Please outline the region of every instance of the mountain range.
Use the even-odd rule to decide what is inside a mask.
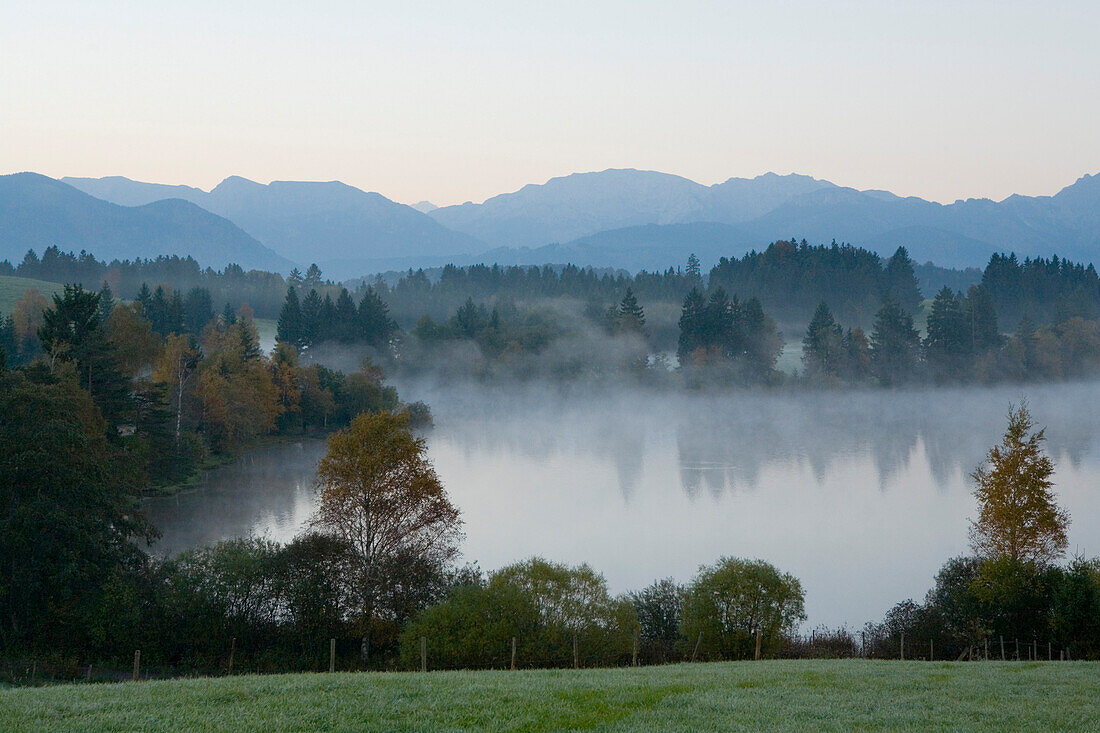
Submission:
[[[220,268],[235,262],[245,268],[284,271],[293,264],[266,247],[235,224],[192,203],[176,198],[165,198],[138,206],[123,206],[100,199],[54,179],[33,172],[0,176],[0,257],[18,263],[30,248],[40,253],[49,246],[56,245],[64,251],[88,251],[101,260],[146,258],[161,255],[191,255],[202,264]]]
[[[128,206],[137,206],[168,198],[183,199],[231,221],[282,256],[303,266],[315,262],[326,272],[342,277],[402,265],[410,256],[435,260],[485,250],[485,245],[468,235],[450,230],[418,210],[339,182],[310,182],[276,181],[266,185],[235,176],[227,178],[209,192],[190,187],[143,183],[119,177],[94,179],[65,178],[61,181],[99,198]]]
[[[246,266],[282,270],[317,262],[330,277],[345,278],[388,269],[482,262],[525,264],[564,263],[652,270],[682,263],[694,251],[706,265],[723,256],[737,256],[781,238],[849,242],[888,255],[903,245],[915,259],[953,267],[982,266],[994,251],[1012,251],[1031,256],[1056,254],[1090,262],[1100,250],[1100,176],[1085,176],[1052,196],[1012,196],[1004,200],[970,199],[946,205],[878,190],[857,190],[808,176],[767,174],[706,186],[682,177],[653,171],[614,169],[600,172],[572,174],[475,203],[437,207],[423,200],[413,208],[339,182],[273,182],[267,185],[230,176],[212,190],[138,182],[119,177],[49,179],[31,174],[4,177],[0,190],[0,257],[52,243],[109,257],[122,250],[148,256],[173,250],[216,266],[230,260]]]

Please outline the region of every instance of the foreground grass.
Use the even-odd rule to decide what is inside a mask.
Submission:
[[[944,663],[831,660],[827,661],[778,661],[682,665],[628,669],[564,671],[307,674],[64,686],[0,690],[0,729],[8,731],[67,730],[244,730],[248,731],[429,730],[483,729],[500,730],[843,730],[894,728],[930,730],[1100,730],[1100,663]]]

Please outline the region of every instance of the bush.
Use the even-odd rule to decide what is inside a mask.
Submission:
[[[762,637],[762,654],[773,655],[782,647],[784,634],[789,633],[805,618],[803,588],[798,580],[763,561],[722,557],[714,566],[703,566],[688,590],[683,612],[682,631],[689,644],[698,644],[703,657],[713,659],[749,659],[755,654],[755,633],[760,630]]]

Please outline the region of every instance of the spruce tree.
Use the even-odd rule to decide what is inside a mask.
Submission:
[[[871,357],[874,374],[885,386],[906,382],[914,377],[918,363],[920,342],[919,335],[913,326],[913,319],[897,302],[885,296],[881,309],[877,313],[870,341]]]
[[[358,311],[349,293],[346,288],[341,288],[335,304],[333,327],[334,337],[341,342],[348,343],[356,340],[359,330]]]
[[[971,340],[966,328],[966,319],[960,299],[951,289],[945,286],[935,297],[927,322],[927,333],[924,343],[926,359],[933,373],[939,381],[943,381],[955,379],[961,376],[965,370]]]
[[[703,333],[705,326],[706,301],[701,291],[693,287],[685,297],[682,306],[682,310],[679,323],[678,357],[682,364],[690,354],[701,348],[705,348],[705,342]]]
[[[620,302],[617,311],[617,331],[624,333],[636,333],[643,336],[646,334],[645,325],[646,321],[644,311],[637,301],[632,290],[629,286],[624,296]]]
[[[323,308],[323,302],[315,289],[311,289],[301,303],[302,321],[302,338],[303,346],[318,343],[323,340],[322,314]]]
[[[836,322],[832,313],[825,301],[819,304],[809,325],[805,336],[802,341],[802,362],[807,374],[828,377],[837,376],[842,361],[843,343],[843,333],[840,325]]]
[[[923,299],[915,273],[914,265],[905,247],[899,247],[893,256],[888,260],[884,272],[886,291],[887,296],[907,312],[911,314],[918,309]]]
[[[98,314],[101,325],[106,322],[115,305],[115,301],[112,290],[105,280],[99,292],[99,299]]]
[[[695,286],[701,283],[701,268],[700,261],[695,253],[691,253],[688,258],[685,273],[689,281]]]
[[[377,348],[381,348],[388,344],[397,330],[397,325],[389,316],[388,307],[373,287],[368,286],[361,299],[358,310],[359,332],[365,342]]]
[[[185,332],[197,335],[201,334],[204,327],[214,318],[213,301],[208,289],[196,286],[189,291],[183,304],[183,327]]]
[[[302,321],[302,312],[295,287],[291,285],[288,290],[278,318],[276,337],[277,341],[289,344],[297,348],[304,347]]]
[[[970,287],[965,298],[965,324],[970,340],[970,353],[978,354],[998,347],[1003,340],[999,331],[997,316],[993,301],[988,290],[981,284]]]

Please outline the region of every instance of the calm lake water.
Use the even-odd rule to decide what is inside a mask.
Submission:
[[[705,395],[586,389],[399,386],[402,396],[429,402],[437,424],[427,436],[430,457],[465,521],[464,557],[489,570],[535,554],[570,563],[587,562],[605,574],[614,592],[639,588],[662,576],[688,581],[699,565],[725,555],[762,558],[797,576],[804,584],[809,625],[858,625],[881,616],[895,601],[922,598],[945,559],[967,552],[968,519],[975,513],[968,476],[1003,432],[1008,404],[1027,397],[1038,424],[1047,426],[1047,446],[1057,462],[1057,495],[1071,514],[1070,549],[1091,556],[1100,552],[1100,382],[1019,388],[778,394]],[[145,507],[164,536],[154,551],[172,552],[234,536],[253,534],[283,541],[300,532],[315,506],[314,468],[325,447],[320,440],[258,448],[232,465],[209,473],[198,489],[176,497],[149,500]]]

